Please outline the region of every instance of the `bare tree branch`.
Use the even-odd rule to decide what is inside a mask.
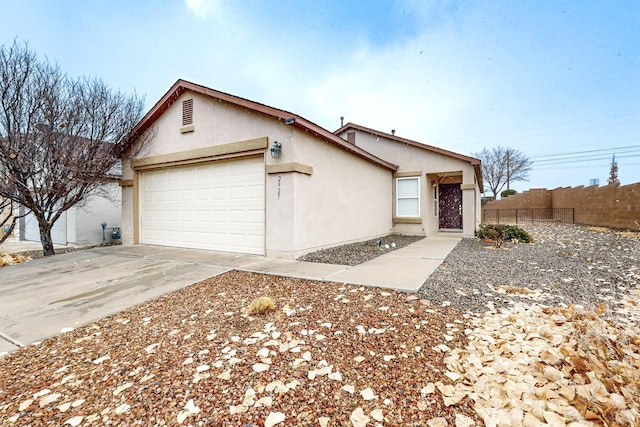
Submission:
[[[37,218],[45,256],[54,254],[51,231],[53,225],[65,211],[74,206],[82,206],[89,197],[99,192],[103,184],[114,179],[120,172],[120,155],[132,129],[142,116],[144,101],[135,95],[129,96],[112,90],[99,79],[71,79],[56,66],[39,60],[27,44],[14,43],[10,47],[0,46],[0,199],[6,199],[23,206]]]
[[[527,179],[532,167],[532,163],[528,157],[521,152],[510,147],[497,146],[490,150],[485,148],[480,152],[472,155],[481,160],[482,175],[486,185],[492,192],[495,199],[506,184],[508,189],[511,182],[524,181]]]

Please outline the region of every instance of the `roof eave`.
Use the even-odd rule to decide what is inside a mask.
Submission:
[[[150,110],[133,129],[129,137],[130,144],[142,135],[166,109],[186,91],[190,91],[224,101],[237,106],[268,115],[283,121],[294,118],[293,126],[308,132],[325,141],[337,146],[377,165],[393,171],[397,170],[398,166],[377,157],[358,147],[352,145],[335,134],[298,115],[282,110],[229,94],[211,89],[194,83],[179,79]]]
[[[467,156],[437,147],[425,144],[384,132],[349,122],[350,123],[345,124],[333,133],[337,135],[349,129],[354,129],[369,133],[373,135],[382,137],[386,139],[401,143],[404,143],[419,148],[439,154],[444,155],[468,162],[474,167],[475,174],[477,179],[480,192],[484,192],[481,168],[481,160],[473,157]]]

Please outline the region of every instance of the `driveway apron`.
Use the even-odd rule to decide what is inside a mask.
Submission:
[[[114,246],[64,254],[0,268],[0,352],[7,351],[61,332],[65,328],[73,328],[143,302],[150,299],[222,273],[238,265],[250,264],[260,257],[219,253],[204,251],[138,246]]]

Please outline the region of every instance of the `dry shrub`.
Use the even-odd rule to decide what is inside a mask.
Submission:
[[[275,311],[275,303],[271,298],[267,297],[259,297],[252,302],[247,309],[247,314],[252,315],[259,315],[265,313],[269,311]]]
[[[588,229],[592,231],[603,232],[610,232],[611,230],[610,228],[601,226],[592,226]]]
[[[507,294],[518,294],[527,295],[531,293],[531,291],[529,288],[516,286],[504,286],[501,288],[505,290]]]
[[[617,234],[624,237],[633,238],[640,238],[640,232],[636,231],[621,231],[617,233]]]
[[[31,260],[31,258],[20,255],[19,255],[0,253],[0,267],[2,267],[8,265],[13,265],[18,263],[25,262]]]

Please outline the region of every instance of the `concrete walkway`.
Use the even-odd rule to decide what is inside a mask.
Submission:
[[[27,344],[59,333],[64,328],[74,328],[200,281],[234,269],[275,275],[397,289],[404,291],[415,292],[458,243],[462,239],[456,235],[438,234],[356,266],[322,264],[249,255],[144,245],[102,247],[77,251],[0,268],[0,353],[14,350]],[[16,242],[20,252],[24,250],[23,242]],[[8,252],[5,241],[0,250]]]
[[[439,233],[402,248],[385,254],[364,263],[354,266],[315,263],[278,259],[266,259],[262,262],[241,266],[240,270],[293,277],[396,289],[407,292],[416,292],[461,240],[458,234]]]

